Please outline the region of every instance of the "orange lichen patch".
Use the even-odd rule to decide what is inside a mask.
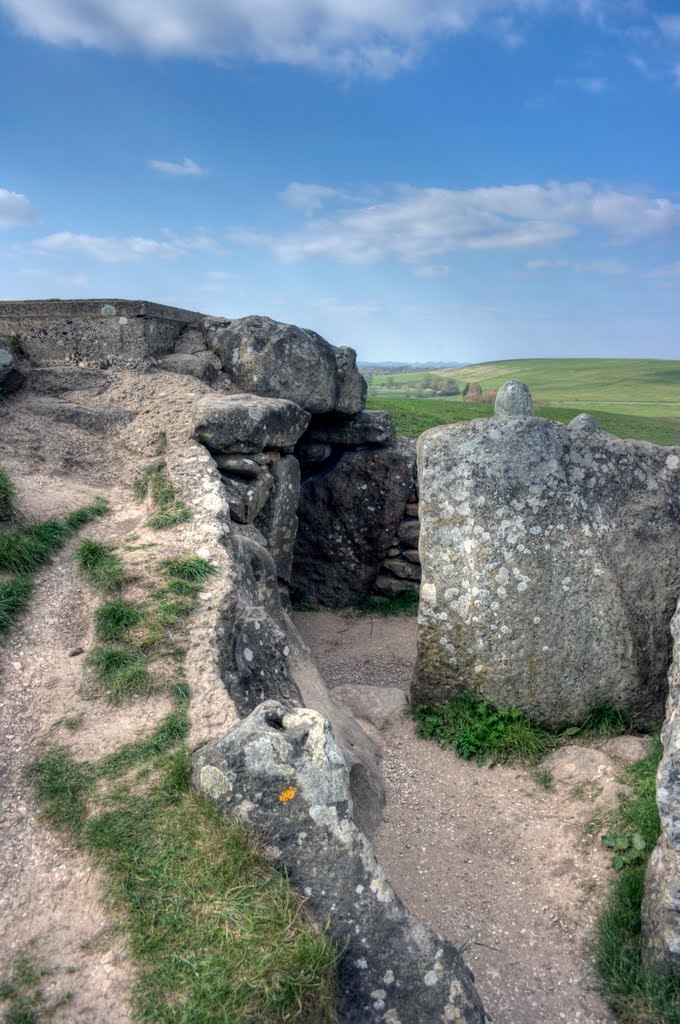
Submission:
[[[289,787],[281,792],[279,796],[279,801],[286,802],[294,798],[296,794],[295,788]]]

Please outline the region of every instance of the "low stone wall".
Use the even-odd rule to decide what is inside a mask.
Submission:
[[[43,366],[71,364],[94,368],[119,367],[142,368],[154,357],[172,350],[179,335],[187,326],[201,317],[200,313],[149,302],[112,299],[95,300],[59,300],[0,302],[0,333],[16,338],[21,351],[32,364]]]
[[[403,515],[399,522],[390,547],[373,586],[373,592],[378,596],[393,597],[405,592],[419,592],[421,576],[419,545],[420,527],[417,483],[407,496]]]

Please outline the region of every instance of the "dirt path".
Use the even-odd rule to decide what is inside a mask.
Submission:
[[[539,787],[528,770],[506,767],[482,768],[415,736],[412,721],[398,713],[382,731],[371,730],[383,747],[383,770],[388,798],[384,819],[375,840],[376,851],[393,886],[409,908],[466,950],[465,955],[487,1009],[496,1024],[609,1024],[614,1020],[593,987],[592,968],[586,949],[600,898],[610,873],[609,860],[598,841],[585,836],[584,825],[593,815],[593,804],[574,795],[573,787],[558,785],[553,792]],[[416,624],[414,618],[354,619],[325,612],[295,615],[297,624],[316,656],[325,679],[342,696],[347,686],[408,687],[415,656]]]

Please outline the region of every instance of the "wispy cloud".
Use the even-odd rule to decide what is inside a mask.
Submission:
[[[414,268],[412,272],[414,276],[422,278],[439,278],[446,277],[450,274],[450,269],[447,265],[441,264],[428,264]]]
[[[607,240],[626,242],[680,228],[680,205],[667,198],[594,186],[586,182],[550,183],[544,185],[530,184],[459,190],[399,186],[388,199],[351,208],[338,205],[324,211],[324,217],[308,219],[297,231],[276,235],[250,230],[233,231],[231,238],[244,244],[268,246],[285,264],[321,256],[349,264],[372,264],[392,257],[417,265],[424,276],[432,275],[431,267],[443,266],[435,258],[459,250],[518,250],[562,242],[586,231],[597,231]]]
[[[673,41],[680,41],[680,14],[661,16],[656,19],[660,30],[665,37]]]
[[[27,225],[35,223],[38,218],[30,202],[25,195],[2,188],[0,188],[0,229],[5,229]]]
[[[629,272],[628,266],[619,260],[594,260],[590,261],[548,260],[537,259],[529,261],[525,264],[526,269],[532,271],[557,270],[564,270],[584,274],[600,274],[608,276],[619,276]]]
[[[572,78],[559,78],[556,83],[558,86],[566,88],[573,88],[596,95],[601,94],[607,91],[609,87],[608,80],[604,77],[576,77]]]
[[[294,208],[299,209],[307,213],[312,213],[322,207],[324,203],[342,194],[339,190],[318,184],[308,184],[297,182],[292,182],[283,191],[278,194],[278,198],[286,204]]]
[[[198,165],[194,160],[186,156],[181,163],[156,160],[149,160],[148,165],[152,169],[165,174],[177,176],[203,176],[207,174],[207,170]]]
[[[25,33],[58,45],[81,45],[115,51],[140,49],[152,54],[257,60],[385,77],[414,64],[432,37],[463,33],[484,22],[511,47],[521,43],[521,20],[533,14],[565,9],[564,0],[361,0],[292,0],[256,3],[245,0],[204,0],[198,5],[191,0],[126,0],[114,4],[106,0],[2,0],[0,6]],[[574,0],[566,5],[580,17],[594,18],[605,0]]]
[[[145,258],[177,259],[185,257],[194,252],[217,252],[219,248],[215,240],[202,232],[192,236],[180,236],[168,231],[161,240],[145,238],[140,236],[99,236],[62,231],[36,239],[26,245],[23,250],[43,255],[62,254],[82,255],[103,263],[118,263],[133,262]]]

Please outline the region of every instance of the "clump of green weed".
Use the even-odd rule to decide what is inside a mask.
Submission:
[[[15,490],[14,485],[8,473],[0,466],[0,522],[11,521],[15,516],[14,500],[15,494]]]
[[[298,600],[291,603],[292,610],[298,612],[317,612],[319,609],[317,605],[307,600]]]
[[[133,602],[124,598],[116,598],[103,603],[95,614],[95,630],[97,638],[104,643],[120,642],[129,636],[130,631],[139,623],[143,616],[141,608]]]
[[[193,582],[202,582],[212,575],[217,574],[218,568],[200,556],[188,556],[164,560],[161,565],[168,575],[181,580]]]
[[[0,982],[0,1001],[8,1004],[4,1017],[5,1024],[34,1024],[51,1019],[55,1013],[73,998],[71,993],[67,993],[63,996],[51,1002],[46,999],[42,989],[42,981],[53,972],[38,964],[33,949],[33,942],[29,944],[18,952],[11,962],[10,976]]]
[[[103,646],[94,649],[88,656],[86,662],[93,674],[92,696],[104,696],[112,705],[118,705],[123,701],[150,692],[155,686],[144,655],[131,648],[114,646]]]
[[[537,785],[546,790],[552,790],[554,785],[554,780],[552,772],[548,769],[542,769],[538,768],[533,773],[533,778]]]
[[[476,758],[478,763],[516,761],[535,763],[549,750],[557,744],[554,736],[530,721],[523,711],[514,706],[499,709],[489,702],[463,692],[448,704],[441,707],[418,706],[415,715],[420,735],[435,739],[445,746],[453,747],[460,756],[466,759]]]
[[[561,733],[565,737],[573,737],[579,735],[584,738],[593,736],[606,737],[628,733],[632,732],[633,722],[631,714],[626,710],[606,704],[602,704],[594,708],[582,724],[568,727]]]
[[[361,596],[354,607],[360,615],[367,615],[389,616],[400,615],[417,616],[419,601],[419,594],[417,590],[408,590],[390,597],[384,596],[365,594]]]
[[[142,500],[148,496],[156,509],[146,523],[152,529],[164,529],[188,521],[191,517],[190,510],[184,505],[177,501],[174,488],[167,474],[164,460],[159,460],[145,468],[133,483],[133,492],[138,499]]]
[[[114,546],[88,538],[81,543],[77,549],[74,556],[79,569],[87,576],[97,589],[105,593],[109,593],[119,589],[122,585],[124,574],[124,566],[121,558],[114,553]]]

